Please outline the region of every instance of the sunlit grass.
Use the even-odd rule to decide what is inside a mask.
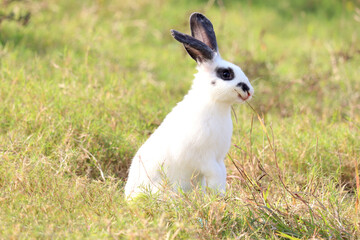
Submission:
[[[349,1],[295,1],[291,6],[287,1],[271,4],[255,1],[123,1],[65,1],[31,1],[4,6],[8,12],[14,7],[24,8],[32,12],[30,23],[25,27],[11,21],[2,21],[0,29],[0,238],[9,239],[13,238],[30,239],[47,238],[64,239],[102,238],[185,239],[227,239],[359,239],[359,218],[360,100],[358,78],[360,74],[360,35],[355,2]],[[124,202],[123,189],[131,159],[136,151],[189,89],[196,65],[169,33],[170,28],[188,32],[188,15],[195,11],[202,11],[213,21],[222,57],[240,65],[251,80],[256,91],[251,104],[235,105],[233,145],[225,161],[228,169],[228,183],[226,197],[221,197],[196,191],[184,194],[170,194],[158,198],[149,196],[130,203]]]

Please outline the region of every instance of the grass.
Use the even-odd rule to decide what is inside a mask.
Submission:
[[[359,191],[360,127],[360,87],[358,79],[360,58],[359,7],[356,1],[281,1],[272,4],[255,1],[121,1],[38,1],[0,3],[4,10],[31,11],[31,18],[26,27],[5,19],[0,26],[0,239],[97,239],[101,238],[188,239],[360,239]],[[187,93],[195,70],[195,64],[168,32],[173,28],[188,33],[188,15],[194,11],[204,12],[214,23],[222,56],[240,65],[252,81],[256,95],[249,105],[235,105],[233,144],[225,161],[228,169],[227,195],[223,198],[210,193],[204,195],[196,191],[184,194],[164,196],[160,200],[151,195],[130,204],[123,200],[123,189],[132,156],[171,109]]]

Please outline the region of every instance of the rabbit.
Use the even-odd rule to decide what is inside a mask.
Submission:
[[[132,160],[125,189],[125,197],[130,200],[141,193],[155,193],[160,191],[165,184],[175,191],[188,191],[198,186],[202,189],[210,188],[219,194],[224,195],[226,190],[226,171],[224,160],[230,147],[233,128],[231,114],[231,106],[235,103],[242,103],[251,99],[254,93],[254,89],[240,67],[222,59],[219,52],[215,34],[212,23],[203,14],[194,12],[190,17],[191,36],[171,29],[172,36],[184,46],[187,52],[197,63],[197,72],[193,81],[192,87],[182,101],[177,104],[154,132],[140,148]]]

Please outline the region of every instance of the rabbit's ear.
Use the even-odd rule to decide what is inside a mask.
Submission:
[[[190,17],[190,23],[191,33],[193,37],[204,43],[211,48],[214,52],[218,52],[218,48],[215,34],[212,23],[205,16],[200,13],[193,13]]]
[[[193,59],[199,63],[213,59],[215,53],[209,46],[193,37],[186,34],[184,34],[175,30],[171,30],[172,35],[175,39],[183,44],[185,48],[188,53]]]

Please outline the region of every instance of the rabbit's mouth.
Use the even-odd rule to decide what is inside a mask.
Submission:
[[[245,92],[245,96],[241,95],[238,91],[235,90],[238,95],[238,97],[244,101],[248,100],[251,96],[250,92],[248,91]]]

